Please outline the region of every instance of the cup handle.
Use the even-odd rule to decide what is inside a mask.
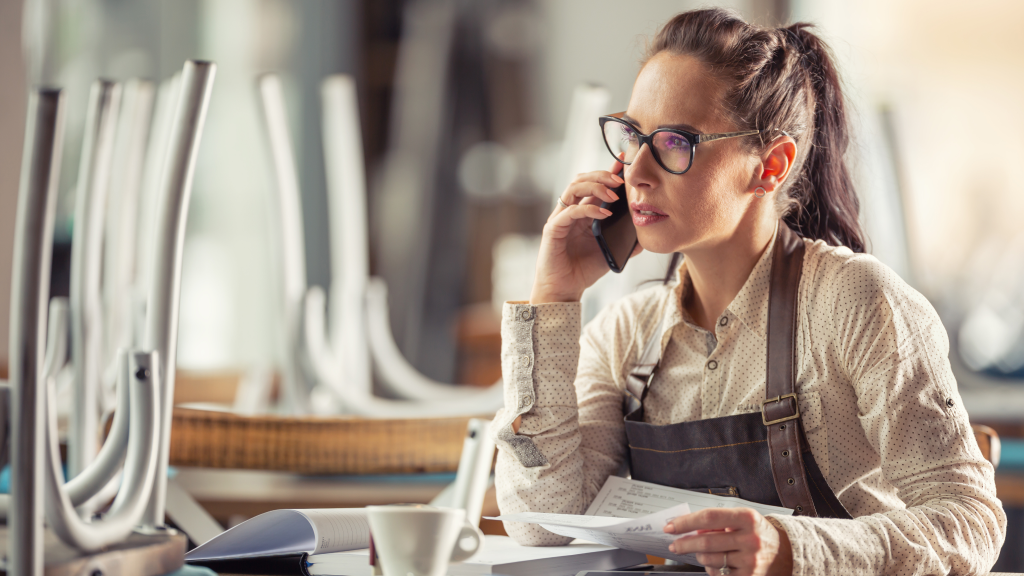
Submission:
[[[449,561],[453,563],[465,561],[471,557],[481,548],[483,541],[483,534],[480,529],[466,522],[459,535]],[[461,543],[465,538],[474,538],[474,543],[471,550],[464,549]]]

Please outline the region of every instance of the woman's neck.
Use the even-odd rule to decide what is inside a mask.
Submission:
[[[681,304],[696,324],[712,332],[719,317],[738,294],[775,233],[774,225],[748,227],[749,233],[741,234],[708,248],[689,250],[684,253],[692,290]]]

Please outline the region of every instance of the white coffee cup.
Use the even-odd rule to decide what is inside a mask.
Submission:
[[[367,506],[368,519],[376,553],[380,561],[384,576],[445,576],[449,564],[466,560],[478,551],[483,542],[483,536],[479,529],[466,521],[464,509],[443,508],[420,504],[411,505]],[[462,542],[469,539],[474,540],[471,549],[462,548]]]

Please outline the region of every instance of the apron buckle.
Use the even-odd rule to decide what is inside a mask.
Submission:
[[[778,423],[793,420],[800,418],[799,406],[796,393],[790,393],[768,399],[762,402],[761,409],[762,420],[765,426],[769,426]],[[766,404],[782,402],[782,399],[792,398],[795,411],[793,415],[787,416],[773,420],[768,421],[765,411]]]

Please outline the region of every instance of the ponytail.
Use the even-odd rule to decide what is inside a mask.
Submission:
[[[800,65],[808,79],[813,96],[813,122],[807,155],[796,179],[789,187],[788,194],[795,202],[794,208],[785,215],[784,220],[789,227],[802,236],[822,240],[831,245],[845,245],[855,252],[865,252],[865,240],[858,221],[859,203],[847,163],[844,158],[849,142],[849,131],[844,100],[841,91],[840,80],[828,47],[818,37],[807,30],[812,25],[805,23],[798,23],[783,29],[792,46],[799,54]]]
[[[787,225],[801,236],[833,245],[845,245],[855,252],[865,252],[865,239],[858,221],[859,203],[845,158],[850,138],[840,80],[829,49],[822,40],[809,31],[811,24],[799,23],[783,28],[768,29],[748,24],[732,12],[718,8],[685,12],[674,17],[661,29],[648,49],[647,59],[663,51],[694,56],[705,64],[729,87],[724,98],[725,109],[740,130],[762,130],[760,139],[750,138],[752,152],[762,152],[780,131],[795,139],[798,151],[788,179],[775,195],[779,214]]]

